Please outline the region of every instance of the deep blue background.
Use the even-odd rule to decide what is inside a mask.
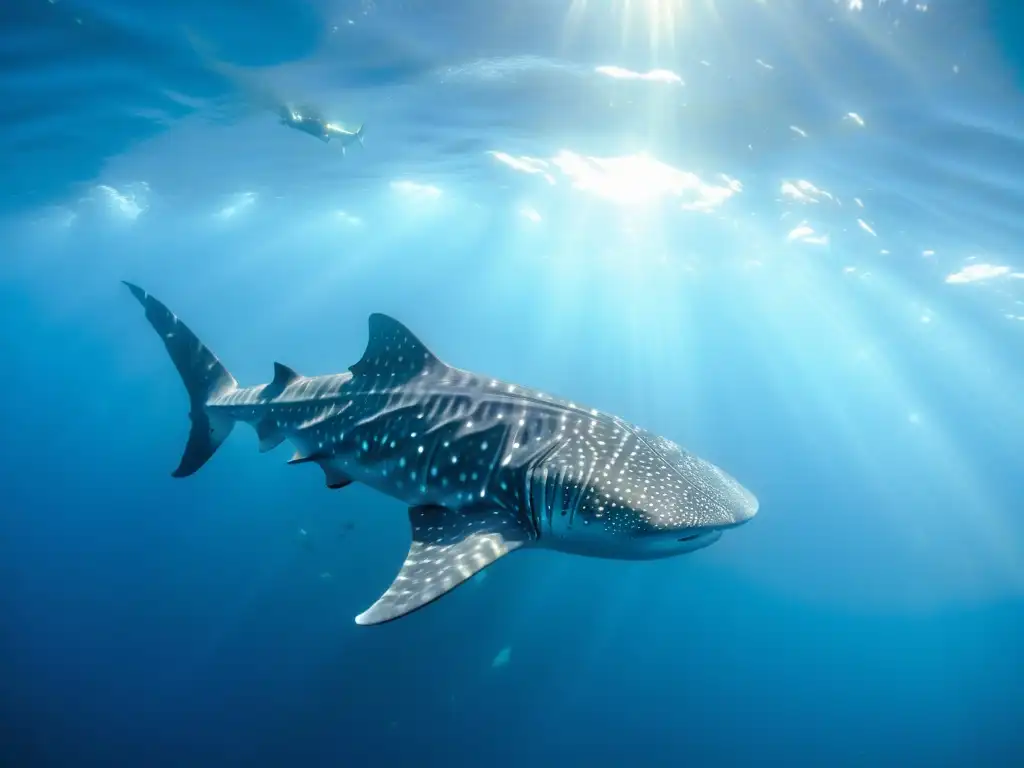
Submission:
[[[0,6],[0,168],[3,184],[0,380],[0,763],[13,766],[554,765],[1010,765],[1024,762],[1021,644],[1024,621],[1020,458],[1024,432],[1019,284],[1008,276],[967,286],[942,281],[969,263],[997,263],[1021,272],[1021,19],[1015,4],[936,2],[926,15],[893,3],[855,15],[830,2],[719,3],[716,23],[692,1],[675,50],[653,50],[644,25],[624,38],[621,5],[587,9],[570,30],[567,3],[260,3],[18,2]],[[447,361],[613,410],[718,462],[760,497],[760,516],[705,552],[659,563],[620,563],[520,552],[426,609],[385,627],[357,628],[352,621],[391,581],[409,542],[403,508],[359,486],[330,493],[315,470],[285,466],[286,448],[264,457],[241,427],[197,476],[171,480],[187,431],[185,394],[161,346],[118,279],[140,282],[182,316],[246,385],[268,379],[275,359],[310,374],[340,371],[360,357],[369,311],[394,313]],[[728,216],[680,215],[677,205],[634,214],[495,165],[486,150],[550,159],[561,148],[602,157],[645,150],[707,178],[724,171],[745,183]],[[242,104],[232,84],[201,66],[182,27],[213,41],[218,57],[242,66],[281,67],[283,89],[301,86],[368,127],[367,148],[344,159]],[[684,71],[689,104],[648,101],[648,84],[592,87],[580,72],[611,63],[641,71],[657,66]],[[799,209],[779,201],[780,178],[809,178],[844,201]],[[143,214],[127,224],[96,186],[144,183]],[[437,183],[444,191],[434,208],[415,209],[389,192],[389,179]],[[827,249],[803,252],[785,236],[802,218],[832,233]],[[216,219],[214,212],[254,189],[253,216]],[[365,221],[358,231],[323,223],[328,209],[343,208]],[[526,204],[543,210],[545,231],[526,231],[515,212]],[[863,111],[869,130],[855,135],[841,117]],[[869,216],[877,241],[854,223]]]

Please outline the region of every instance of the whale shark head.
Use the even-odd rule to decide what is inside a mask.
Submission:
[[[661,469],[660,481],[661,487],[660,501],[642,506],[638,511],[645,524],[637,538],[642,542],[649,539],[648,547],[658,550],[665,547],[672,554],[701,548],[717,541],[724,531],[746,523],[756,515],[759,505],[755,496],[721,468],[689,452],[666,438],[638,430],[640,438],[660,461]]]
[[[549,505],[554,540],[548,544],[562,550],[616,559],[653,559],[692,552],[716,542],[724,531],[741,525],[755,516],[759,507],[756,497],[723,470],[666,439],[620,421],[603,431],[598,427],[581,436],[572,454],[578,461],[555,458],[556,466],[548,468],[546,476],[557,476],[561,491],[552,493],[550,481],[545,482],[545,497],[555,503]]]

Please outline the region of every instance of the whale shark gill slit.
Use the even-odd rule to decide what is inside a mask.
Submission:
[[[532,488],[536,481],[535,474],[539,468],[543,472],[542,483],[543,499],[546,499],[547,472],[544,468],[546,464],[561,448],[561,443],[557,441],[546,447],[532,460],[530,468],[524,475],[524,497],[535,539],[540,539],[542,534],[542,517],[545,512],[545,507],[550,511],[550,505],[542,504],[539,508]]]

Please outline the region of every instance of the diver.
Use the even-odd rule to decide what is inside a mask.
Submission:
[[[347,130],[339,125],[327,121],[315,110],[307,107],[296,109],[281,105],[280,114],[282,124],[313,136],[326,143],[330,142],[332,138],[338,140],[341,145],[343,155],[347,147],[357,142],[363,147],[363,124],[355,131]]]
[[[353,132],[327,120],[318,109],[308,105],[297,107],[291,106],[285,98],[259,75],[249,70],[217,59],[207,44],[195,34],[186,30],[186,34],[194,49],[209,69],[226,79],[242,92],[251,104],[278,114],[281,124],[311,135],[328,144],[333,139],[341,144],[343,155],[348,147],[358,142],[362,147],[364,125]]]

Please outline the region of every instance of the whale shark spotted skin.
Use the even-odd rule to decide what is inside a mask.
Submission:
[[[338,490],[358,481],[407,505],[412,534],[411,550],[390,588],[355,621],[365,626],[397,619],[438,598],[511,551],[530,546],[602,558],[633,560],[661,558],[699,550],[717,541],[725,530],[749,521],[758,511],[757,499],[726,472],[673,443],[611,415],[533,390],[447,366],[401,323],[383,314],[370,315],[368,344],[361,359],[342,374],[306,377],[277,362],[270,384],[241,388],[215,355],[164,305],[137,286],[126,283],[163,341],[184,382],[190,398],[192,428],[175,477],[191,476],[211,457],[238,421],[254,426],[262,453],[288,440],[296,449],[289,464],[313,463],[323,469],[327,487]]]

